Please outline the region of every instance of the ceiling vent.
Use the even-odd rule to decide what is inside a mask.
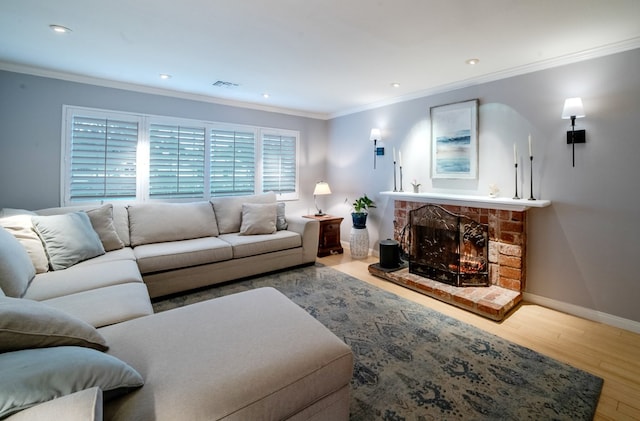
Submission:
[[[240,85],[235,83],[224,81],[219,80],[212,84],[216,87],[227,88],[234,88],[239,86]]]

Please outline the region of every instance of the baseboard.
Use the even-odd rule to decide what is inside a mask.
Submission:
[[[524,300],[528,302],[546,307],[589,320],[602,323],[636,333],[640,333],[640,322],[622,318],[617,316],[591,309],[563,302],[551,299],[534,294],[525,292],[523,295]]]

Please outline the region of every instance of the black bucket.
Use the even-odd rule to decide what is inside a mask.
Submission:
[[[400,266],[400,251],[398,242],[394,240],[388,239],[380,242],[380,267],[388,269],[396,268]]]

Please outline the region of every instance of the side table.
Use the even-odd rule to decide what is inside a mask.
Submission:
[[[343,254],[343,249],[340,242],[340,225],[344,218],[328,215],[305,215],[304,218],[314,219],[318,220],[320,225],[319,234],[318,252],[316,256],[323,257],[332,254]]]

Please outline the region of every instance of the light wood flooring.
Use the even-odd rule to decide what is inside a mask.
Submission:
[[[368,271],[368,264],[375,263],[379,260],[372,257],[361,260],[351,259],[347,248],[343,254],[317,258],[319,262],[367,282],[506,339],[596,375],[604,379],[604,384],[594,420],[640,420],[640,334],[583,319],[540,306],[525,302],[501,322],[495,322],[423,295],[398,285],[370,275]]]

